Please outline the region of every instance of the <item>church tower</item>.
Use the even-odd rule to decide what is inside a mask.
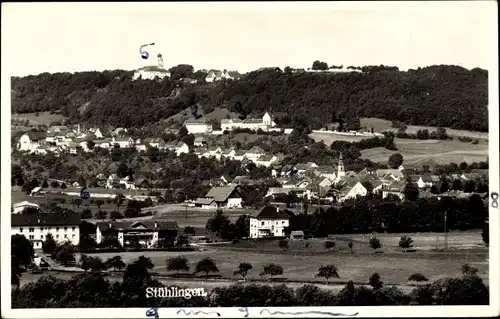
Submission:
[[[164,67],[163,59],[161,54],[158,54],[157,59],[158,57],[158,65],[157,65],[159,69],[163,69]]]
[[[338,163],[338,168],[337,177],[340,178],[345,176],[345,169],[344,167],[342,153],[340,153],[340,155]]]

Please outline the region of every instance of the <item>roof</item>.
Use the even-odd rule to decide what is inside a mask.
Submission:
[[[28,131],[30,132],[26,132],[26,133],[30,139],[30,140],[35,141],[42,140],[46,138],[47,134],[46,132],[42,132]]]
[[[201,136],[197,136],[196,138],[195,136],[194,142],[202,142],[207,140],[205,138]]]
[[[259,146],[255,146],[250,149],[251,150],[246,151],[246,153],[259,154],[265,154],[265,153]]]
[[[243,119],[243,123],[248,124],[261,124],[263,123],[262,119],[245,119],[244,121]]]
[[[39,205],[37,204],[26,201],[21,201],[23,202],[14,203],[12,206],[15,208],[24,206],[39,207]]]
[[[293,236],[304,236],[304,232],[302,230],[298,230],[296,231],[292,231],[289,233]]]
[[[81,219],[79,214],[71,213],[41,213],[37,214],[15,214],[11,215],[11,226],[41,226],[46,225],[50,226],[65,225],[80,225]]]
[[[214,201],[214,199],[212,198],[197,198],[195,202],[195,204],[204,205],[209,205],[213,203]]]
[[[256,159],[258,160],[256,161],[271,161],[273,159],[273,155],[262,155]]]
[[[270,206],[266,206],[260,210],[258,214],[254,217],[258,219],[289,219],[290,215],[281,210],[277,207],[272,206],[268,205]]]
[[[233,186],[221,187],[213,187],[205,196],[205,197],[212,198],[217,202],[225,202],[233,193],[233,192],[237,190],[237,186],[235,185],[231,185]]]
[[[100,222],[95,225],[100,229],[101,232],[125,230],[135,230],[139,229],[152,230],[177,230],[178,226],[177,222],[173,221],[127,221],[113,222]]]
[[[385,191],[396,192],[402,192],[404,189],[406,185],[406,183],[405,181],[401,181],[399,182],[395,182],[389,185],[384,189]]]

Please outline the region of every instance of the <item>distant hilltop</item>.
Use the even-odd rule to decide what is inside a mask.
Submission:
[[[152,66],[133,71],[113,70],[115,71],[42,74],[36,76],[12,78],[12,113],[58,112],[72,122],[86,122],[92,124],[107,124],[119,127],[139,127],[160,122],[188,108],[196,102],[202,105],[207,114],[217,108],[233,109],[238,102],[247,115],[262,114],[272,109],[273,114],[284,114],[278,120],[280,126],[292,127],[306,125],[316,130],[340,117],[355,127],[356,119],[362,117],[376,117],[405,123],[409,125],[438,126],[484,132],[488,132],[488,71],[478,68],[470,70],[454,65],[439,65],[402,71],[390,66],[369,66],[359,67],[329,66],[315,62],[310,70],[303,70],[270,66],[244,74],[226,70],[194,70],[193,66],[186,64],[177,65],[168,69]],[[137,71],[166,73],[162,80],[158,77],[142,80],[136,75]]]

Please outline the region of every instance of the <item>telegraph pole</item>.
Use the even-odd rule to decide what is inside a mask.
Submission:
[[[444,229],[445,235],[444,233],[445,239],[445,250],[449,249],[448,248],[448,243],[447,226],[447,210],[445,211],[444,222]]]

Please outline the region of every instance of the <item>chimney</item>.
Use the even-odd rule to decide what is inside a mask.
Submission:
[[[39,218],[37,222],[39,225],[41,221],[40,220]]]
[[[158,228],[158,225],[155,221],[154,227],[157,228]]]
[[[110,223],[108,224],[109,228],[112,228],[112,224]]]
[[[279,212],[279,206],[276,206],[276,211]]]

